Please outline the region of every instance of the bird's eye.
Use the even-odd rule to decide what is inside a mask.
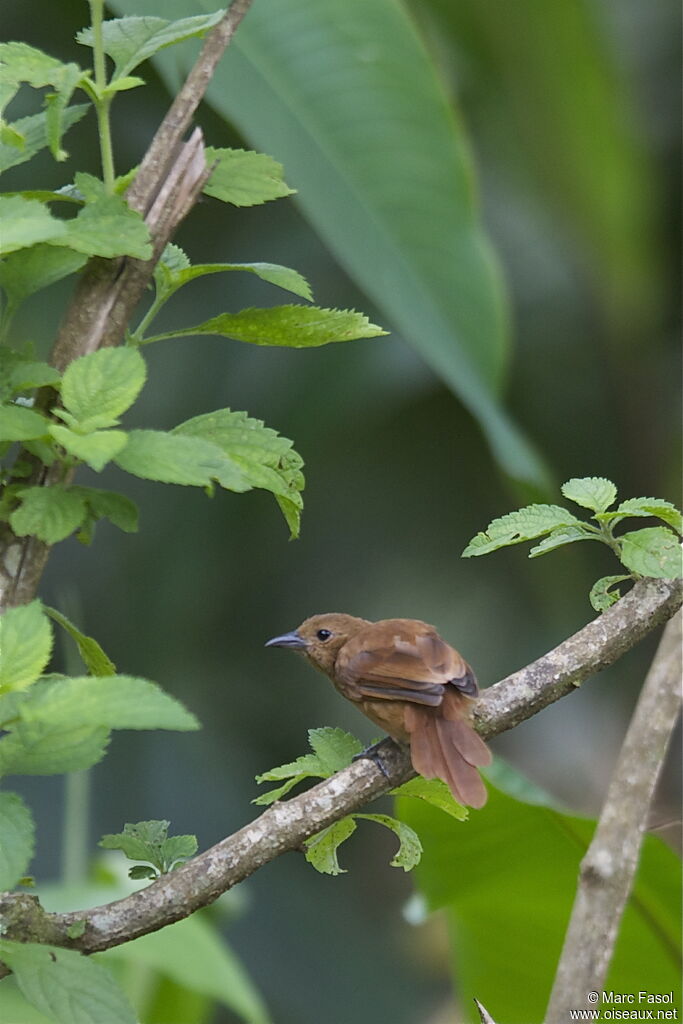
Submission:
[[[323,642],[327,641],[332,635],[331,631],[327,629],[321,629],[317,631],[316,635],[319,640]]]

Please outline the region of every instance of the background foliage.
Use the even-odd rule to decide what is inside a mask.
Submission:
[[[249,819],[255,774],[304,752],[308,727],[333,723],[371,739],[371,730],[300,662],[262,650],[262,641],[316,611],[344,610],[370,618],[409,614],[431,621],[472,660],[484,686],[543,652],[592,616],[585,594],[596,576],[616,571],[608,552],[589,544],[530,563],[520,549],[462,563],[458,556],[468,539],[512,506],[510,484],[537,498],[548,481],[600,474],[618,482],[620,494],[655,494],[675,501],[678,362],[673,260],[680,220],[673,200],[677,112],[669,84],[676,63],[677,13],[672,3],[519,2],[348,3],[257,0],[214,83],[204,115],[207,139],[214,146],[254,146],[280,160],[298,197],[243,212],[205,200],[176,238],[196,262],[266,260],[295,267],[308,278],[321,305],[362,309],[391,336],[307,351],[266,350],[213,337],[163,342],[146,350],[151,379],[124,427],[170,427],[205,408],[245,408],[293,439],[304,457],[308,482],[301,540],[291,543],[271,498],[262,494],[204,496],[126,478],[115,468],[81,477],[96,486],[125,489],[141,505],[142,532],[128,537],[102,525],[91,550],[70,539],[54,553],[43,594],[98,638],[122,671],[156,679],[194,711],[205,726],[200,734],[117,735],[109,758],[94,771],[90,843],[130,821],[168,817],[176,833],[197,832],[204,848]],[[323,879],[297,857],[279,859],[228,900],[229,935],[278,1022],[432,1021],[449,999],[449,953],[439,918],[414,926],[401,916],[412,882],[386,866],[395,849],[392,837],[367,826],[341,850],[348,875]],[[595,812],[652,646],[644,645],[601,679],[496,743],[494,747],[579,813]],[[87,17],[81,0],[64,0],[57,21],[41,0],[26,0],[3,11],[3,34],[83,62],[85,52],[72,41]],[[164,331],[222,311],[270,301],[268,288],[250,275],[221,274],[183,289],[164,312]],[[138,160],[168,102],[162,83],[122,98],[115,113],[120,173]],[[62,781],[37,779],[22,787],[39,816],[36,875],[56,875]],[[60,284],[16,318],[20,337],[50,338],[66,291]],[[493,907],[507,900],[508,847],[493,842],[486,889]],[[91,123],[81,122],[66,139],[76,167],[98,174]],[[35,188],[59,187],[72,167],[41,158],[31,165]],[[143,10],[169,17],[207,12],[209,5],[149,0]],[[164,78],[173,85],[192,54],[192,43],[163,62]],[[663,783],[654,824],[672,818],[674,771]],[[149,994],[149,1006],[180,998],[176,975]],[[477,190],[497,258],[469,215]],[[144,987],[140,966],[122,948],[119,967]],[[27,187],[22,168],[8,174],[5,188]],[[202,1002],[183,1008],[187,1019],[201,1020]],[[145,963],[163,962],[163,951],[148,949]],[[116,4],[116,13],[140,13],[139,5]],[[457,300],[473,282],[470,305]]]

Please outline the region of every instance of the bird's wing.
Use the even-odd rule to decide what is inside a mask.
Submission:
[[[471,670],[459,653],[443,641],[431,626],[412,620],[384,620],[359,631],[340,650],[335,667],[336,674],[351,698],[398,699],[433,707],[441,705],[447,684],[452,683],[465,693],[476,694],[476,681]]]

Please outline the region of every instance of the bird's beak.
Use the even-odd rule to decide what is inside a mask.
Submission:
[[[299,650],[303,650],[308,646],[308,642],[296,631],[294,631],[272,638],[266,642],[265,647],[281,647]]]

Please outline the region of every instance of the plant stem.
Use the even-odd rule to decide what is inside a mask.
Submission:
[[[67,885],[81,883],[86,879],[88,856],[88,832],[90,785],[90,772],[78,772],[65,775],[64,804],[65,811],[62,837],[61,864],[62,881]]]
[[[111,136],[110,113],[111,97],[103,96],[107,84],[102,27],[103,13],[103,0],[90,0],[93,41],[93,66],[97,97],[94,102],[98,124],[98,131],[102,166],[103,180],[107,194],[113,194],[115,175]]]

